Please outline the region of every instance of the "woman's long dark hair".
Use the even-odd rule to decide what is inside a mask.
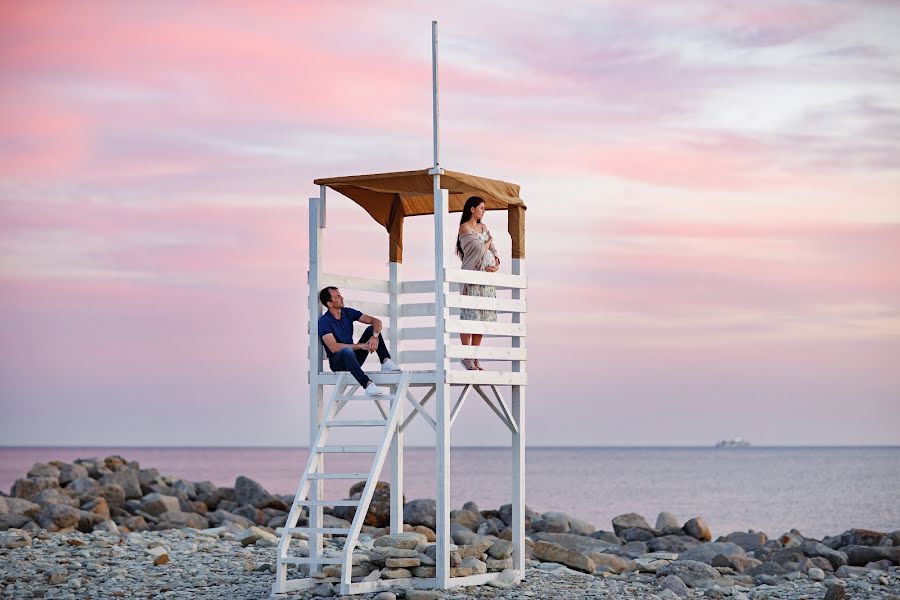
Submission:
[[[471,219],[473,209],[479,205],[485,202],[483,198],[476,196],[471,196],[466,201],[461,215],[460,226]],[[456,253],[462,260],[463,256],[463,252],[461,244],[458,236],[456,246]],[[476,222],[481,223],[480,218]]]

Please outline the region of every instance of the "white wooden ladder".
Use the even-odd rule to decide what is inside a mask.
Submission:
[[[310,454],[278,546],[276,564],[276,575],[272,596],[310,587],[323,581],[313,579],[287,580],[288,565],[309,565],[309,574],[317,570],[320,565],[341,564],[341,589],[347,589],[351,582],[352,556],[395,431],[409,384],[409,372],[397,373],[397,383],[393,394],[375,397],[353,394],[359,387],[348,373],[340,372],[330,397],[324,408],[322,421],[310,449]],[[321,467],[324,463],[322,455],[337,453],[369,453],[374,455],[369,473],[327,473]],[[330,429],[339,428],[384,427],[380,445],[350,445],[326,446]],[[330,479],[367,480],[359,500],[330,500],[317,497],[317,487],[312,483]],[[322,527],[316,516],[316,508],[325,506],[354,506],[356,511],[349,529]],[[335,418],[350,401],[369,401],[375,404],[383,418],[371,420],[339,420]],[[322,534],[345,535],[346,539],[341,557],[323,557],[318,554]],[[292,538],[298,534],[308,534],[310,557],[288,555]],[[309,527],[296,527],[303,507],[309,507]],[[388,400],[391,404],[386,412],[381,404]]]

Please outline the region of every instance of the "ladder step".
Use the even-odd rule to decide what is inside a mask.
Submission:
[[[334,400],[338,402],[355,401],[393,400],[395,396],[386,394],[385,395],[372,397],[364,395],[356,395],[352,396],[340,395],[334,397]]]
[[[276,559],[279,564],[291,564],[295,565],[304,564],[308,564],[312,562],[312,559],[308,557],[285,557]],[[319,564],[343,564],[343,558],[325,557],[320,557],[315,561]]]
[[[343,528],[330,528],[326,527],[322,528],[302,527],[293,527],[291,528],[285,528],[284,531],[293,534],[309,533],[324,534],[348,534],[351,529]]]
[[[313,473],[308,475],[308,479],[313,480],[338,479],[368,479],[369,475],[368,473]]]
[[[357,500],[321,500],[315,501],[307,500],[295,501],[296,506],[332,506],[330,507],[339,506],[358,506],[360,502]]]
[[[316,448],[316,451],[322,453],[374,453],[378,452],[380,448],[377,446],[324,446]]]
[[[373,420],[336,420],[326,421],[326,425],[330,427],[359,427],[382,426],[386,425],[387,421],[383,419],[377,419]]]

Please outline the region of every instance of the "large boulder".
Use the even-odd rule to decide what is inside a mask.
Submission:
[[[40,463],[35,463],[27,473],[27,478],[48,477],[58,479],[60,474],[60,469],[56,466],[52,464]]]
[[[828,560],[834,570],[838,569],[841,566],[849,564],[848,554],[843,551],[834,550],[823,544],[812,540],[806,540],[799,547],[800,551],[807,557],[822,557]]]
[[[76,508],[62,504],[56,504],[45,507],[37,516],[35,520],[40,526],[49,531],[53,532],[68,528],[73,528],[78,525],[82,511]]]
[[[482,523],[486,521],[479,511],[464,509],[452,511],[450,517],[454,522],[471,531],[475,532]]]
[[[436,527],[436,502],[432,499],[414,499],[404,504],[404,522],[413,526],[422,525],[435,531]]]
[[[201,515],[194,513],[189,513],[178,511],[170,511],[159,515],[159,522],[153,529],[189,528],[200,529],[200,530],[209,528],[209,521]]]
[[[58,480],[61,486],[65,486],[74,480],[81,477],[88,478],[89,474],[88,470],[82,465],[78,464],[65,464],[60,468]]]
[[[122,508],[125,502],[126,494],[123,488],[117,484],[112,483],[99,486],[81,497],[101,497],[105,498],[110,508]]]
[[[53,504],[65,504],[77,508],[80,506],[80,502],[75,498],[68,494],[63,492],[58,488],[47,488],[36,495],[31,501],[43,507]]]
[[[103,476],[100,480],[101,485],[118,485],[124,490],[126,499],[140,499],[143,495],[137,469],[121,468]]]
[[[32,478],[21,478],[16,480],[11,491],[11,496],[28,500],[32,500],[42,491],[49,488],[59,488],[59,482],[57,477],[36,477]]]
[[[640,528],[655,533],[654,530],[641,515],[634,513],[627,513],[613,518],[612,523],[614,531],[617,536],[621,534],[622,531],[633,528]]]
[[[364,520],[364,525],[376,527],[386,527],[390,525],[390,500],[391,492],[389,483],[380,481],[376,484],[370,504]],[[334,507],[333,514],[338,517],[352,522],[357,510],[356,506],[348,507]],[[366,485],[366,481],[360,481],[351,486],[349,493],[350,499],[359,499]]]
[[[65,489],[74,496],[82,496],[88,494],[99,487],[99,484],[93,478],[86,476],[79,476],[67,483]]]
[[[670,552],[680,554],[703,543],[693,537],[685,535],[664,535],[653,539],[648,542],[648,549],[653,552]]]
[[[375,539],[373,543],[374,547],[380,547],[384,546],[393,548],[404,549],[415,549],[419,544],[423,545],[427,543],[427,538],[422,534],[414,532],[403,532],[399,533],[381,536]]]
[[[687,534],[701,541],[710,541],[712,538],[710,528],[702,517],[698,517],[691,519],[684,524],[683,529]]]
[[[768,540],[767,535],[762,532],[754,532],[733,532],[721,537],[716,541],[723,542],[730,542],[738,545],[746,551],[754,551],[762,548]]]
[[[713,559],[718,555],[722,555],[729,558],[738,556],[742,557],[746,555],[745,551],[739,545],[729,542],[707,542],[693,548],[691,548],[679,554],[679,559],[691,561],[696,561],[711,565]]]
[[[41,511],[41,506],[28,500],[12,497],[0,497],[0,515],[12,513],[24,515],[30,518],[34,517]]]
[[[900,548],[889,546],[877,546],[879,547],[856,545],[843,547],[842,551],[847,557],[848,561],[851,566],[865,566],[869,563],[884,560],[890,561],[893,565],[898,565],[898,559],[900,559]]]
[[[152,486],[166,485],[157,468],[145,468],[138,471],[138,478],[142,493],[146,495],[152,492]]]
[[[242,528],[248,528],[255,525],[254,521],[245,517],[222,510],[217,510],[208,513],[205,515],[208,520],[213,526],[218,527],[226,523],[232,523]]]
[[[500,518],[505,525],[510,526],[512,523],[512,504],[504,504],[498,509],[497,514],[498,518]],[[541,518],[541,516],[525,504],[525,513],[524,517],[526,528],[530,528],[532,522]]]
[[[264,489],[262,485],[255,481],[245,476],[240,476],[235,480],[234,493],[234,501],[239,505],[248,504],[260,509],[268,507],[277,499]],[[284,503],[279,500],[277,508]]]
[[[140,504],[140,510],[154,516],[158,516],[168,512],[178,512],[180,509],[180,504],[178,498],[173,496],[167,496],[154,492],[143,497]]]
[[[669,529],[675,530],[680,529],[681,525],[676,516],[671,513],[665,512],[660,512],[656,520],[655,529],[661,532],[664,530]]]
[[[592,573],[596,568],[596,564],[587,556],[580,552],[566,548],[554,543],[545,541],[537,541],[533,549],[533,556],[537,559],[542,561],[563,564],[573,569],[588,573]]]
[[[855,545],[858,546],[879,546],[888,535],[877,531],[861,529],[850,529],[837,536],[827,537],[822,540],[822,543],[836,550],[840,549],[845,546]]]
[[[706,580],[714,580],[720,576],[719,572],[714,568],[704,563],[690,560],[677,560],[659,568],[656,573],[658,577],[664,577],[672,575],[677,577],[690,587],[695,587],[700,583]]]

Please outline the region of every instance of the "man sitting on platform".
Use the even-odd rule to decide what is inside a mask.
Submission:
[[[319,298],[321,302],[328,310],[318,319],[318,334],[323,344],[332,372],[349,371],[358,382],[368,396],[380,396],[386,394],[363,371],[361,366],[371,352],[376,352],[381,363],[381,372],[396,372],[401,370],[392,360],[381,335],[382,322],[376,318],[344,305],[344,300],[338,288],[329,286],[320,291]],[[353,321],[371,325],[363,333],[358,343],[353,343]]]

